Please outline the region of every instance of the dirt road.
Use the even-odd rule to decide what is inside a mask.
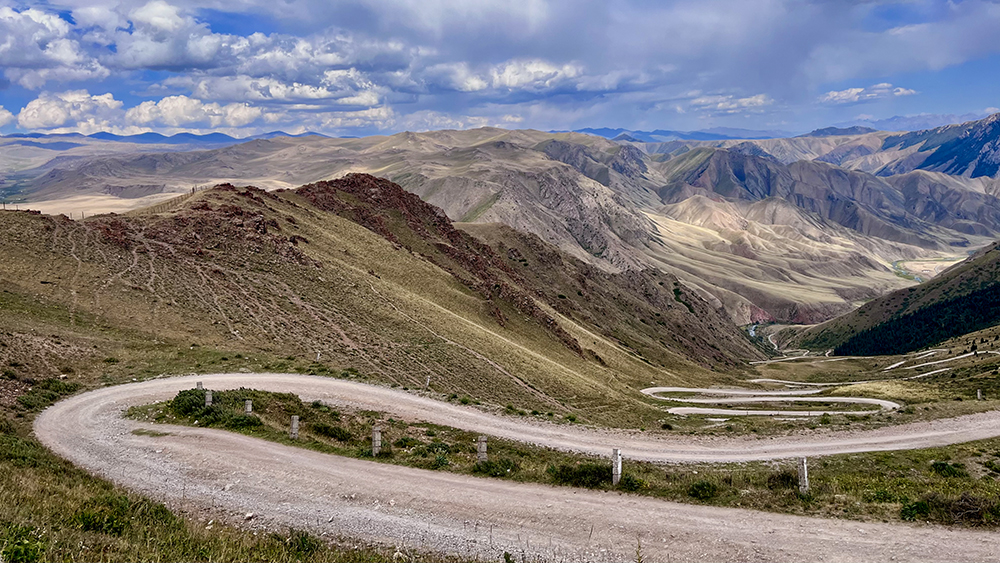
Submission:
[[[183,509],[202,510],[243,523],[245,513],[255,513],[248,525],[271,528],[289,526],[383,542],[403,548],[419,547],[498,560],[503,551],[545,560],[634,560],[638,538],[647,561],[831,561],[983,561],[996,559],[996,533],[931,526],[849,522],[671,503],[643,497],[477,478],[343,458],[285,446],[219,430],[145,424],[120,418],[123,408],[166,399],[202,380],[211,389],[246,387],[297,393],[305,399],[380,410],[400,417],[425,420],[551,446],[604,454],[613,446],[622,447],[627,459],[723,461],[936,445],[1000,435],[1000,414],[993,413],[829,437],[781,439],[668,439],[590,430],[568,425],[537,424],[489,414],[388,389],[332,379],[296,375],[226,374],[168,378],[101,389],[59,402],[36,418],[35,431],[40,440],[60,455],[97,474]],[[159,437],[132,434],[138,427],[170,432]]]

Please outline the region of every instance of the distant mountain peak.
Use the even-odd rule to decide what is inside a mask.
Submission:
[[[818,137],[841,136],[860,135],[877,132],[878,130],[873,128],[862,126],[841,127],[828,127],[815,130],[802,136],[803,137]]]

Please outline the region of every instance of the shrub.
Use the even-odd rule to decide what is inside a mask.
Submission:
[[[611,481],[612,475],[612,469],[610,464],[588,462],[575,465],[562,464],[557,466],[550,466],[547,470],[555,483],[566,485],[591,488],[595,488]]]
[[[924,519],[928,517],[930,512],[930,508],[927,502],[922,500],[904,504],[901,509],[900,515],[901,519],[908,521],[914,521],[920,519]]]
[[[788,469],[784,469],[770,474],[767,479],[767,487],[771,490],[795,488],[798,484],[798,477],[794,472]]]
[[[404,436],[396,440],[393,444],[395,447],[404,448],[410,448],[423,445],[425,443],[413,437],[408,436]]]
[[[262,425],[262,421],[256,416],[251,414],[249,415],[242,413],[225,413],[227,414],[222,421],[222,424],[225,428],[235,430],[240,430],[252,428]]]
[[[663,423],[660,427],[664,430],[673,430],[673,428],[672,424],[668,423]]]
[[[349,431],[341,427],[321,422],[311,424],[312,431],[316,434],[342,442],[347,442],[352,440],[353,436]]]
[[[699,500],[706,501],[716,496],[718,492],[718,487],[712,482],[704,480],[700,480],[691,485],[688,490],[688,495]]]
[[[485,475],[493,477],[505,477],[517,472],[520,466],[514,461],[509,459],[499,459],[501,460],[480,461],[473,468],[473,473]]]
[[[201,389],[189,389],[180,391],[171,401],[170,408],[176,415],[185,417],[200,413],[205,407],[205,390]]]
[[[439,469],[448,466],[450,463],[448,459],[445,455],[440,454],[435,457],[432,463],[432,467],[435,469]]]
[[[931,468],[934,473],[946,478],[967,477],[969,476],[963,465],[959,464],[952,464],[942,461],[937,461],[932,463]]]
[[[634,492],[646,487],[647,483],[644,480],[627,473],[622,475],[618,485],[619,489],[629,492]]]
[[[431,453],[446,454],[451,453],[451,449],[449,445],[445,443],[438,441],[434,441],[426,446],[427,450]]]

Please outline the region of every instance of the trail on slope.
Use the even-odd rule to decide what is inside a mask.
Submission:
[[[621,447],[627,460],[674,461],[734,461],[936,446],[1000,435],[1000,413],[990,413],[855,432],[767,439],[674,437],[658,438],[622,432],[525,421],[491,414],[387,388],[334,379],[290,374],[222,374],[166,378],[100,389],[65,399],[42,413],[35,421],[36,436],[56,453],[97,474],[183,509],[212,511],[239,523],[248,511],[259,515],[250,525],[258,527],[292,526],[388,543],[498,559],[503,550],[546,560],[633,560],[638,538],[648,560],[841,560],[987,560],[995,555],[993,533],[925,526],[848,522],[665,502],[651,498],[470,477],[332,456],[218,430],[147,424],[120,417],[129,406],[165,400],[201,381],[210,389],[252,388],[296,393],[304,399],[378,410],[397,416],[452,426],[556,448],[607,455],[612,447]],[[140,427],[169,433],[159,437],[131,433]]]

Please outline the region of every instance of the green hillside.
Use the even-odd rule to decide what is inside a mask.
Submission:
[[[799,345],[813,349],[833,349],[837,355],[879,355],[900,354],[937,344],[951,338],[986,328],[1000,323],[1000,243],[994,243],[966,260],[925,283],[885,295],[866,304],[855,311],[814,327],[802,333],[797,340]]]

